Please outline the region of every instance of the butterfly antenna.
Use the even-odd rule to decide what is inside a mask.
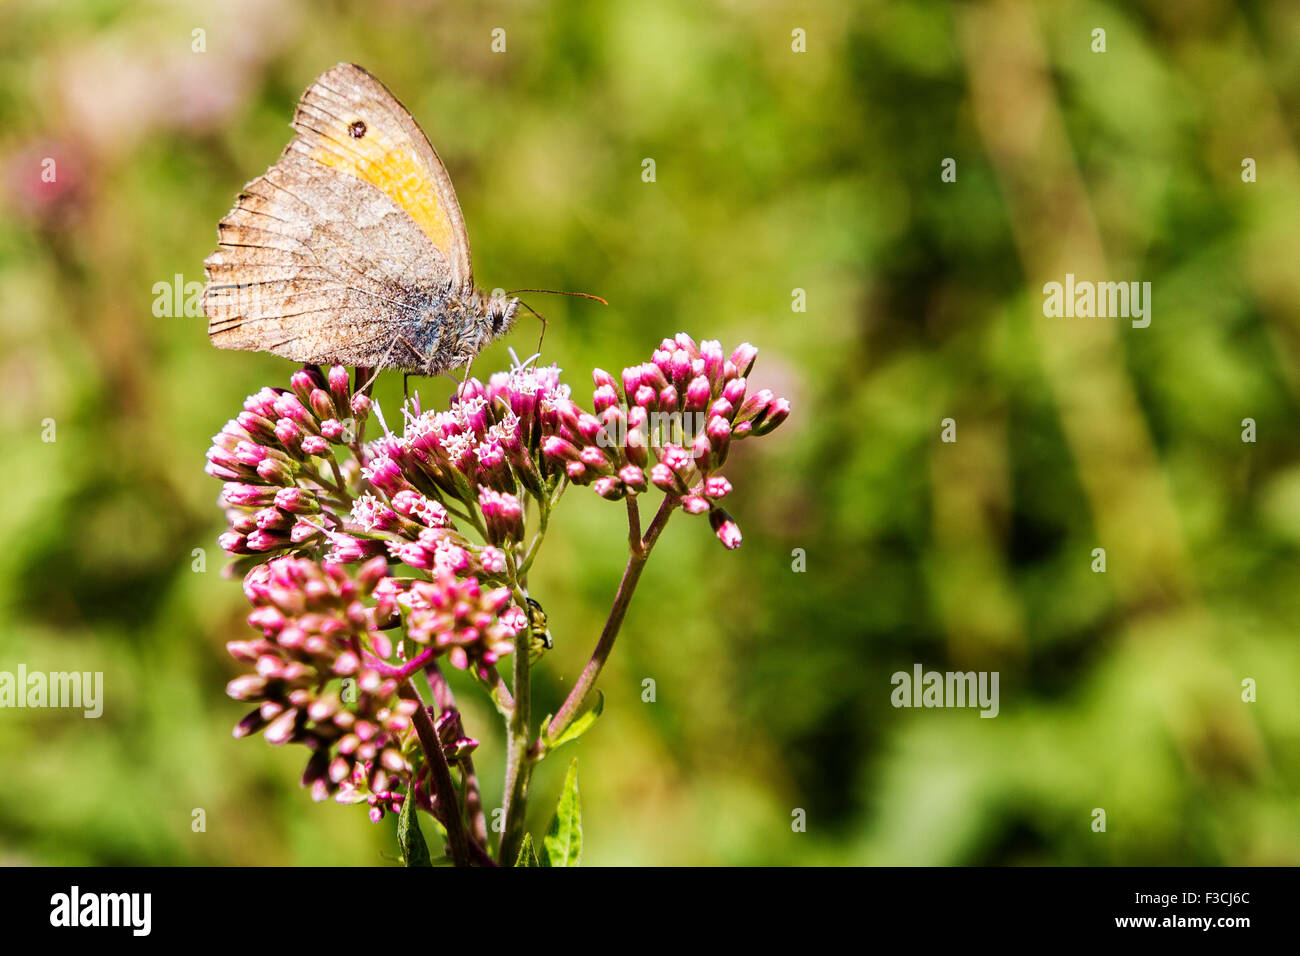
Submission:
[[[581,292],[541,289],[515,289],[506,294],[512,296],[518,293],[532,293],[553,294],[590,299],[599,302],[604,305],[609,305],[606,299],[595,295]],[[547,321],[543,315],[521,300],[520,304],[539,319],[542,323],[542,332],[539,336],[538,353],[540,354],[542,343],[546,329]]]
[[[575,297],[580,297],[600,302],[601,304],[606,305],[610,304],[603,298],[589,293],[542,289],[516,289],[507,293],[507,295],[514,295],[521,292],[530,293],[535,293],[554,294]]]

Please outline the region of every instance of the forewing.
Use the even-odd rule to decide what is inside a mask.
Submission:
[[[204,300],[212,342],[220,348],[264,350],[303,362],[341,362],[354,365],[420,365],[419,355],[402,343],[403,331],[427,320],[443,296],[437,278],[447,267],[408,216],[374,187],[330,173],[296,153],[288,152],[268,173],[248,184],[233,210],[219,225],[220,245],[205,263],[208,280]]]
[[[321,75],[301,98],[293,124],[299,135],[290,148],[307,153],[314,161],[379,188],[412,218],[450,265],[452,286],[459,289],[472,282],[470,254],[463,217],[448,173],[424,132],[398,100],[376,78],[355,64],[340,64]]]
[[[419,368],[425,363],[411,341],[428,343],[431,322],[451,289],[458,288],[458,269],[470,268],[461,216],[445,172],[422,133],[391,94],[360,68],[344,65],[324,73],[303,96],[294,124],[298,133],[275,166],[247,186],[219,227],[220,246],[205,263],[209,282],[204,297],[211,339],[218,347],[269,351],[300,361]],[[365,135],[353,136],[348,127],[360,120]],[[434,239],[450,235],[450,245],[441,247]]]

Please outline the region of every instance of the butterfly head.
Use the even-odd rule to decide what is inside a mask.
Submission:
[[[508,332],[513,325],[520,301],[517,297],[511,297],[503,294],[497,295],[485,296],[480,292],[475,293],[483,304],[484,321],[490,338],[496,338]]]

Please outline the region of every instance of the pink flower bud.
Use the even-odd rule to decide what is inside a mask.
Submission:
[[[658,399],[658,406],[662,411],[669,412],[679,411],[679,399],[678,390],[670,384],[665,387],[659,392]]]
[[[248,477],[241,465],[236,468],[210,461],[204,467],[205,473],[220,480],[227,481],[237,480]]]
[[[304,435],[301,441],[301,449],[305,454],[313,456],[326,456],[329,452],[329,445],[327,441],[318,435]]]
[[[279,549],[286,546],[289,542],[289,536],[282,531],[271,531],[260,529],[249,534],[246,543],[250,550],[256,552],[262,552]]]
[[[625,490],[622,483],[616,476],[605,476],[594,480],[592,487],[600,496],[609,500],[616,500],[624,496]]]
[[[657,487],[668,494],[677,491],[677,480],[674,471],[663,463],[657,463],[650,469],[650,480]]]
[[[303,514],[319,512],[320,506],[314,494],[307,490],[296,486],[280,488],[275,494],[274,499],[275,505],[282,510],[296,514]]]
[[[684,511],[689,514],[697,515],[709,510],[709,504],[707,500],[697,495],[687,495],[682,497],[681,502]]]
[[[479,556],[480,564],[485,574],[493,575],[504,574],[507,568],[505,553],[496,547],[488,546],[481,550]]]
[[[241,441],[234,450],[234,459],[241,465],[254,468],[268,458],[268,449],[262,445],[247,441]]]
[[[287,393],[278,396],[273,406],[277,417],[290,419],[306,430],[314,433],[316,429],[316,424],[312,415],[305,405],[293,395]]]
[[[286,486],[294,484],[292,471],[287,464],[277,459],[268,457],[259,463],[256,469],[258,476],[269,483]]]
[[[676,387],[680,389],[686,386],[691,377],[692,365],[692,355],[686,350],[674,347],[669,360],[669,376]]]
[[[670,384],[668,378],[656,363],[646,363],[641,366],[642,370],[642,385],[651,387],[657,394]]]
[[[580,451],[579,457],[583,464],[595,471],[607,471],[611,469],[612,465],[605,451],[595,446],[588,446]]]
[[[609,436],[601,419],[584,411],[579,417],[577,423],[577,434],[584,442],[597,444],[603,447],[607,447]],[[614,405],[614,413],[608,417],[615,418],[620,410]]]
[[[387,560],[381,556],[376,556],[365,563],[357,573],[357,582],[364,594],[369,594],[387,575]]]
[[[347,406],[348,398],[351,393],[351,389],[348,371],[343,365],[335,364],[328,371],[328,388],[337,406],[341,408]]]
[[[707,432],[703,431],[696,435],[691,447],[691,455],[697,470],[703,473],[709,471],[712,466],[712,444]]]
[[[743,401],[747,385],[746,379],[742,377],[730,379],[724,386],[721,397],[726,400],[728,404],[734,408],[739,406]]]
[[[634,465],[628,465],[619,471],[618,475],[620,479],[629,490],[635,492],[644,492],[647,488],[647,480],[643,469]]]
[[[722,476],[713,476],[705,479],[703,492],[706,497],[714,500],[722,498],[731,493],[732,487],[728,479]]]
[[[243,411],[237,418],[238,424],[244,429],[253,440],[260,442],[272,442],[276,440],[275,436],[274,419],[270,418],[248,411]]]
[[[288,419],[281,418],[276,421],[274,431],[276,439],[287,448],[297,448],[303,437],[303,433],[300,427],[294,422]]]
[[[398,492],[405,483],[400,466],[390,457],[386,455],[381,455],[373,460],[362,469],[362,475],[370,484],[390,497]]]
[[[735,374],[740,377],[747,377],[750,373],[758,353],[758,349],[746,341],[735,348],[731,355],[730,360],[735,369]]]
[[[293,544],[300,545],[323,533],[318,526],[310,522],[303,520],[298,520],[290,531],[290,539]]]
[[[615,386],[611,383],[599,385],[593,392],[593,406],[595,411],[598,415],[610,407],[617,406],[620,402],[620,397]]]
[[[287,530],[292,527],[294,520],[290,515],[276,507],[270,507],[259,510],[255,516],[259,529],[266,531]]]
[[[314,369],[303,368],[293,373],[290,379],[290,386],[296,397],[305,405],[309,403],[309,398],[312,391],[325,383]]]
[[[734,550],[740,546],[742,539],[741,533],[737,525],[728,513],[720,508],[715,508],[710,513],[710,523],[717,537],[728,550]]]
[[[658,394],[654,387],[648,384],[642,384],[636,390],[634,394],[634,401],[636,405],[650,409],[658,409]]]
[[[272,503],[276,497],[276,489],[268,486],[234,482],[228,482],[223,486],[222,495],[222,501],[226,504],[237,507],[260,507]]]
[[[622,373],[623,390],[624,394],[631,400],[643,383],[643,367],[640,365],[626,367]]]
[[[542,450],[544,455],[557,461],[574,461],[578,459],[579,452],[576,446],[562,438],[555,436],[550,436],[542,441]]]
[[[281,745],[288,742],[292,738],[298,716],[298,710],[288,710],[269,724],[263,734],[267,742],[274,745]]]
[[[227,694],[231,697],[238,700],[246,700],[253,699],[265,689],[266,683],[265,679],[256,675],[249,674],[238,677],[230,681],[227,685]]]
[[[711,389],[716,389],[722,382],[725,359],[720,341],[714,340],[706,340],[700,344],[700,357],[703,361],[703,375],[710,384]]]
[[[600,368],[594,368],[592,374],[593,382],[598,389],[605,387],[612,389],[617,389],[617,383],[611,374]]]
[[[667,445],[660,455],[661,462],[666,465],[680,476],[684,476],[689,471],[692,461],[692,455],[678,445]]]
[[[763,416],[754,420],[752,434],[756,436],[768,434],[783,422],[790,414],[790,404],[787,399],[779,398],[768,405]]]
[[[243,406],[244,410],[252,412],[266,418],[273,418],[277,417],[274,412],[274,404],[281,392],[265,386],[257,393],[246,398]]]
[[[771,389],[762,389],[745,400],[737,413],[736,421],[743,422],[751,420],[766,414],[767,407],[776,399]]]
[[[703,412],[708,405],[712,394],[709,380],[703,376],[698,376],[691,380],[687,389],[684,410],[690,412]]]

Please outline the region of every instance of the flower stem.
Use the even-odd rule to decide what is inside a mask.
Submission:
[[[410,660],[400,665],[392,665],[370,652],[360,648],[359,641],[353,641],[354,651],[359,650],[367,667],[374,669],[383,676],[395,678],[400,681],[408,678],[423,668],[435,655],[437,648],[433,647],[426,648]]]
[[[508,723],[506,772],[503,792],[504,822],[498,859],[502,866],[512,866],[517,856],[524,829],[527,793],[533,764],[528,758],[531,696],[530,689],[531,618],[525,610],[526,626],[516,635],[513,656],[513,705]],[[507,560],[516,603],[522,608],[527,608],[526,598],[518,584],[513,557],[508,555]]]
[[[474,677],[492,700],[497,710],[506,720],[510,720],[514,705],[513,697],[500,675],[495,668],[487,668],[483,670],[474,669]]]
[[[553,493],[537,497],[539,522],[538,529],[533,539],[530,543],[520,564],[518,574],[520,583],[523,584],[539,550],[547,532],[551,513],[566,486],[565,481],[560,481]]]
[[[628,495],[625,500],[627,505],[629,553],[635,555],[642,552],[640,513],[637,495]]]
[[[464,785],[466,811],[473,841],[486,850],[488,843],[486,820],[477,776],[471,756],[467,753],[460,760]],[[454,694],[436,662],[431,662],[424,668],[434,700],[440,714],[448,710],[457,710]]]
[[[547,734],[552,738],[558,737],[581,712],[611,651],[643,569],[653,547],[678,501],[666,496],[643,538],[635,534],[639,529],[639,513],[634,503],[629,506],[629,558],[612,607],[595,649],[582,673],[547,729]]]
[[[435,724],[412,680],[408,678],[400,686],[398,694],[417,703],[417,707],[412,717],[431,775],[431,780],[440,813],[439,818],[447,832],[450,855],[455,866],[470,866],[470,848],[468,838],[461,815],[457,794]]]

